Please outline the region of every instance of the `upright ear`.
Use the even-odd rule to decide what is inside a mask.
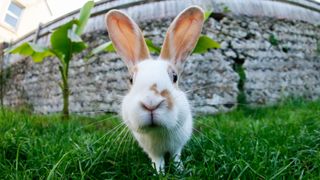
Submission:
[[[160,54],[160,58],[164,60],[169,60],[179,68],[184,60],[185,60],[194,48],[199,38],[202,28],[204,21],[204,12],[200,7],[196,6],[191,6],[179,14],[174,20],[171,24],[167,32],[162,49]]]
[[[106,25],[108,32],[110,38],[117,52],[125,62],[131,72],[133,65],[140,61],[150,58],[150,55],[143,36],[141,31],[137,25],[132,19],[122,12],[118,10],[110,10],[106,15]]]

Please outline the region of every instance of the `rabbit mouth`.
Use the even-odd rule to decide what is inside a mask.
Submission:
[[[162,127],[160,125],[153,123],[150,124],[145,127],[150,128],[157,128]]]
[[[140,130],[138,131],[143,132],[147,132],[157,130],[164,129],[164,127],[158,124],[154,123],[149,123],[151,124],[147,124],[139,128]]]
[[[150,129],[163,128],[163,125],[160,124],[158,118],[154,112],[150,112],[147,116],[147,123],[141,127],[144,129]]]
[[[152,128],[161,127],[157,122],[155,116],[153,112],[152,111],[149,115],[149,120],[150,122],[147,126],[147,127]]]

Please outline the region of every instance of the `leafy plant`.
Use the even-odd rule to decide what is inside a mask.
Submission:
[[[213,11],[214,10],[208,10],[210,11],[205,11],[204,14],[204,21],[207,21],[210,16],[212,15]]]
[[[197,54],[205,53],[206,52],[210,49],[217,49],[221,47],[220,44],[209,37],[205,35],[201,35],[192,53]]]
[[[269,41],[272,46],[278,46],[279,45],[279,41],[275,35],[273,34],[272,33],[269,37]]]
[[[69,64],[72,59],[73,55],[82,51],[87,47],[86,43],[81,39],[80,35],[82,34],[85,27],[90,16],[90,11],[94,5],[94,1],[89,1],[81,8],[79,19],[74,19],[61,26],[54,30],[51,36],[50,43],[51,41],[51,46],[47,47],[28,42],[22,44],[7,51],[9,53],[18,54],[26,56],[30,56],[35,63],[40,62],[46,57],[52,56],[58,58],[59,62],[59,69],[61,76],[62,82],[59,83],[63,96],[63,109],[62,111],[63,119],[69,119],[69,99],[70,91],[68,81]]]
[[[289,51],[289,47],[287,46],[283,46],[282,49],[283,52],[287,53]]]
[[[223,13],[227,14],[231,12],[231,11],[228,6],[224,5],[223,8]]]
[[[160,54],[161,50],[161,48],[154,45],[152,41],[152,40],[146,38],[145,41],[150,52],[153,53]]]
[[[238,85],[239,93],[237,97],[238,106],[241,107],[242,107],[246,104],[247,104],[245,91],[244,84],[245,86],[246,77],[245,70],[243,66],[242,67],[243,63],[238,62],[235,62],[234,66],[234,70],[236,71],[239,76],[239,80]]]

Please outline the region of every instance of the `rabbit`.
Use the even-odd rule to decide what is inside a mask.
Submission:
[[[169,26],[162,48],[159,58],[153,59],[150,55],[142,33],[137,24],[123,12],[118,10],[111,10],[106,15],[106,27],[110,38],[118,54],[124,61],[128,69],[131,87],[127,95],[123,99],[121,107],[121,114],[123,121],[131,131],[140,146],[150,158],[154,167],[158,173],[164,173],[165,162],[164,161],[164,154],[169,153],[172,157],[178,169],[183,170],[183,165],[180,158],[182,149],[191,137],[193,128],[193,121],[190,106],[185,93],[179,89],[178,84],[179,76],[182,70],[183,63],[194,48],[200,36],[204,20],[204,12],[199,6],[191,6],[180,13]]]

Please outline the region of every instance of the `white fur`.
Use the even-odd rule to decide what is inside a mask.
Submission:
[[[132,131],[139,144],[149,156],[154,164],[158,172],[163,171],[164,165],[164,156],[168,151],[177,163],[182,167],[180,159],[181,150],[190,138],[192,133],[192,118],[189,104],[185,94],[175,86],[169,76],[168,71],[169,61],[159,60],[146,60],[137,64],[138,70],[135,76],[133,85],[128,94],[124,97],[122,105],[122,114],[123,120]],[[141,101],[162,101],[161,97],[149,89],[155,83],[159,92],[166,89],[169,91],[173,99],[173,106],[171,110],[168,109],[166,102],[154,111],[154,117],[155,123],[159,125],[159,127],[148,127],[150,124],[150,113],[143,109],[140,105]]]
[[[124,98],[122,104],[122,117],[124,122],[131,130],[138,143],[149,156],[154,164],[157,172],[164,172],[164,155],[169,152],[180,169],[183,167],[180,158],[183,147],[191,137],[193,124],[190,107],[185,93],[178,89],[178,85],[173,82],[173,70],[177,75],[182,68],[182,64],[194,47],[200,35],[204,18],[203,10],[199,7],[195,6],[191,6],[179,14],[172,23],[169,28],[158,60],[150,59],[150,55],[143,37],[142,33],[137,25],[132,19],[122,12],[117,10],[112,10],[106,14],[106,25],[108,30],[109,36],[118,52],[128,67],[130,75],[133,77],[133,84],[129,92]]]

